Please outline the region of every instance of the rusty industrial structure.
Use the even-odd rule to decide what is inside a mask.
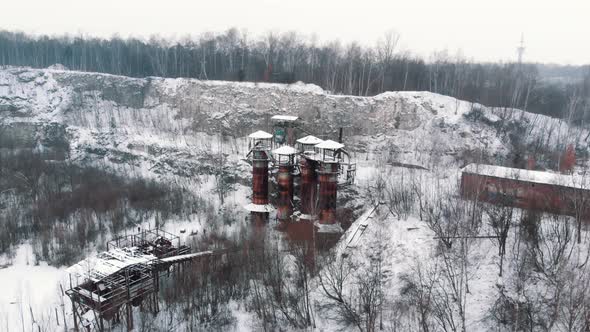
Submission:
[[[273,135],[262,131],[258,131],[248,136],[252,147],[247,156],[252,164],[252,203],[246,206],[246,209],[251,212],[251,217],[254,224],[259,228],[264,226],[267,222],[269,217],[269,213],[275,209],[269,203],[269,165],[270,159],[269,152],[271,147]]]
[[[324,140],[311,135],[294,140],[297,133],[308,132],[301,128],[302,122],[297,116],[276,115],[271,118],[273,122],[273,135],[259,130],[249,136],[251,148],[247,156],[252,165],[253,172],[252,183],[252,202],[245,207],[251,214],[255,227],[269,223],[269,214],[273,209],[270,203],[268,191],[269,181],[269,174],[276,174],[277,199],[275,203],[276,211],[277,228],[287,234],[288,239],[294,242],[320,248],[328,247],[340,238],[343,231],[336,214],[338,191],[339,186],[353,184],[356,172],[356,164],[350,160],[350,156],[344,149],[344,144],[331,140]],[[295,190],[298,186],[298,204],[296,204]],[[337,139],[342,140],[342,129]],[[292,147],[296,143],[296,148]]]
[[[161,278],[169,274],[170,268],[174,265],[190,261],[205,260],[222,252],[207,251],[195,253],[190,253],[190,247],[181,244],[179,237],[158,229],[153,230],[141,230],[136,234],[120,237],[107,242],[107,251],[101,253],[96,257],[88,258],[68,268],[70,283],[70,287],[65,293],[71,299],[75,331],[79,331],[81,327],[85,330],[106,331],[115,324],[124,323],[129,331],[133,330],[133,307],[142,306],[150,309],[154,314],[158,312],[158,294]]]
[[[343,161],[343,156],[346,155],[343,144],[331,140],[327,140],[320,143],[315,146],[316,152],[314,156],[319,165],[317,172],[319,185],[319,218],[317,228],[316,243],[319,248],[328,248],[337,242],[343,232],[342,226],[338,221],[336,217],[338,182],[340,171]]]
[[[312,221],[316,219],[317,215],[318,175],[317,171],[318,167],[318,163],[315,157],[315,146],[323,142],[323,140],[311,135],[310,135],[297,140],[299,150],[301,154],[299,159],[300,179],[300,190],[299,195],[301,203],[300,208],[300,219],[308,221]]]
[[[274,139],[275,143],[279,145],[286,144],[290,146],[294,146],[295,133],[296,129],[300,122],[300,120],[297,116],[285,115],[275,115],[270,118],[273,123],[273,127]]]
[[[336,217],[335,215],[337,196],[338,175],[340,166],[340,160],[339,156],[344,145],[335,141],[327,140],[315,146],[319,151],[315,159],[319,162],[319,168],[317,172],[319,175],[319,223],[325,225],[332,225],[336,223]]]
[[[474,164],[470,164],[463,169],[461,177],[461,194],[464,198],[496,204],[507,205],[523,209],[527,209],[555,214],[567,215],[587,220],[590,216],[590,181],[584,177],[547,172],[519,169],[497,166]]]
[[[281,225],[291,220],[293,213],[294,183],[294,168],[295,164],[294,161],[297,150],[290,146],[286,145],[274,150],[273,153],[276,157],[276,163],[278,167],[277,180],[279,195],[279,201],[277,211],[277,218]]]
[[[254,246],[259,248],[264,242],[264,231],[270,222],[270,214],[276,210],[276,228],[283,232],[289,241],[304,246],[307,261],[313,263],[316,249],[326,248],[337,241],[343,232],[336,213],[339,186],[353,183],[357,167],[344,149],[344,144],[330,140],[323,140],[310,135],[295,140],[300,124],[299,118],[292,116],[275,116],[273,134],[258,130],[249,136],[250,149],[246,157],[252,166],[252,202],[244,207],[250,212],[252,224],[255,230],[247,250]],[[106,331],[115,324],[124,323],[129,331],[133,330],[133,307],[141,306],[150,310],[155,314],[158,310],[158,294],[162,278],[170,274],[176,265],[194,261],[206,263],[212,257],[226,251],[207,251],[191,253],[191,248],[180,243],[179,237],[159,229],[151,230],[138,230],[137,234],[120,237],[108,242],[106,251],[78,263],[68,269],[70,276],[70,287],[65,293],[71,300],[75,329]],[[277,189],[272,196],[269,187],[276,184]]]

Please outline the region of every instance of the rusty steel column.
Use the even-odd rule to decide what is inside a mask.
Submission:
[[[293,213],[293,188],[294,184],[293,175],[293,166],[291,163],[279,165],[277,179],[280,198],[279,201],[279,205],[277,211],[277,219],[281,222],[285,222],[289,221]]]
[[[319,224],[336,224],[336,217],[337,187],[339,163],[335,162],[330,162],[320,161],[319,178]]]
[[[248,256],[252,250],[255,254],[264,247],[266,228],[269,218],[269,212],[268,208],[269,200],[269,193],[268,184],[269,176],[268,169],[269,159],[266,148],[256,146],[251,150],[252,170],[252,203],[245,207],[250,211],[251,229],[250,236],[246,250]]]
[[[252,191],[253,189],[252,202],[253,204],[262,205],[268,204],[269,201],[268,196],[268,157],[266,151],[260,150],[252,150],[253,155],[252,160],[253,168]]]
[[[253,174],[252,183],[252,203],[258,205],[266,205],[269,203],[268,180],[268,157],[266,151],[254,149],[252,152],[252,163],[253,167],[252,176]],[[263,225],[268,221],[268,212],[252,212],[252,219],[257,227]]]
[[[303,215],[312,216],[316,214],[316,203],[315,205],[317,194],[317,181],[316,162],[308,158],[302,157],[299,163],[301,177],[300,178],[300,200],[301,204],[300,211]]]
[[[316,162],[301,155],[299,159],[300,179],[300,190],[299,194],[300,202],[300,209],[301,215],[298,222],[289,223],[287,227],[287,235],[290,243],[294,244],[299,248],[303,249],[304,261],[308,268],[313,269],[315,264],[315,250],[314,231],[315,233],[314,222],[317,214],[316,209],[317,181]]]

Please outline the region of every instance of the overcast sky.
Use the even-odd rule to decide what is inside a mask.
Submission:
[[[521,33],[524,34],[526,50],[525,60],[530,61],[577,64],[590,63],[590,0],[353,0],[103,0],[3,0],[0,10],[0,28],[42,34],[80,33],[108,37],[116,33],[122,36],[148,36],[153,34],[177,38],[206,31],[223,31],[233,26],[246,29],[255,36],[270,30],[287,31],[294,30],[307,35],[316,34],[320,41],[338,39],[345,43],[354,40],[372,46],[388,30],[395,29],[401,36],[401,48],[426,57],[436,50],[447,49],[452,56],[459,52],[468,58],[479,60],[514,60]]]

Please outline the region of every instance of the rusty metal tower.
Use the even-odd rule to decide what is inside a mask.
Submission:
[[[337,199],[338,181],[344,145],[329,139],[318,144],[314,147],[316,151],[315,158],[319,165],[317,172],[319,180],[319,218],[315,226],[316,229],[315,234],[316,247],[320,249],[327,249],[333,246],[338,240],[343,232],[340,222],[336,219],[336,209]]]
[[[269,213],[275,209],[269,204],[269,192],[268,188],[270,155],[269,154],[273,135],[263,131],[258,131],[249,135],[252,147],[248,155],[252,163],[252,202],[244,207],[251,212],[252,220],[255,226],[262,227],[267,223]]]
[[[277,178],[279,193],[279,202],[277,212],[277,218],[280,223],[288,222],[291,220],[293,213],[294,179],[293,175],[295,163],[295,157],[297,150],[290,146],[286,145],[272,151],[276,156],[275,163],[278,167]]]
[[[344,145],[340,143],[331,140],[327,140],[316,145],[315,148],[319,150],[317,157],[319,164],[318,175],[319,173],[319,223],[329,225],[336,224],[336,217],[335,213],[337,197],[338,179],[340,163],[340,152]]]
[[[312,221],[317,219],[317,198],[318,176],[317,172],[318,164],[314,147],[318,144],[322,143],[324,141],[314,136],[310,135],[297,140],[298,146],[301,156],[299,160],[300,180],[300,193],[299,195],[301,203],[300,212],[301,212],[300,219]]]

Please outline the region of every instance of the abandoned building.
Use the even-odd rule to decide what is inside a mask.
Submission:
[[[476,164],[470,164],[463,169],[461,177],[461,196],[468,199],[476,199],[484,202],[507,205],[523,209],[530,209],[550,213],[567,215],[579,218],[587,219],[590,215],[590,183],[586,177],[579,175],[568,175],[550,172],[519,169],[499,166]]]
[[[157,297],[161,278],[167,275],[170,267],[177,264],[206,260],[211,256],[221,254],[221,252],[206,251],[194,253],[190,253],[190,247],[181,244],[179,237],[159,229],[139,230],[137,234],[120,237],[107,242],[107,251],[101,253],[95,257],[89,257],[68,268],[69,278],[69,288],[65,293],[71,299],[75,331],[80,329],[101,331],[110,330],[109,325],[123,323],[129,331],[133,330],[133,311],[132,307],[143,306],[155,313],[159,311]]]

